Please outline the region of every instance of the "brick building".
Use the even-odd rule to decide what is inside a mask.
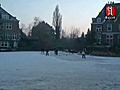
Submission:
[[[1,4],[0,6],[0,50],[17,49],[16,48],[18,47],[18,43],[20,39],[20,35],[19,24],[19,20],[16,19],[16,17],[14,17],[1,7]]]
[[[96,18],[92,18],[91,29],[91,31],[95,32],[95,36],[97,44],[102,45],[115,46],[120,45],[120,3],[109,2],[111,3],[107,3],[100,12]],[[107,6],[115,6],[116,8],[116,19],[114,20],[106,20],[105,17],[105,7]]]

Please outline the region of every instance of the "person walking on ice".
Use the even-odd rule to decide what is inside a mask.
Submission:
[[[47,48],[46,52],[46,56],[49,56],[49,50]]]
[[[85,53],[86,52],[82,51],[82,58],[86,59],[84,58],[86,58]]]

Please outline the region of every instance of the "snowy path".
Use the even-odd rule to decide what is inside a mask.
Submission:
[[[70,54],[63,52],[59,52],[59,55],[57,56],[54,55],[53,52],[50,52],[50,56],[45,56],[45,54],[41,54],[40,52],[0,52],[0,90],[120,90],[120,58],[108,57],[87,56],[87,59],[81,59],[81,56],[76,54]]]

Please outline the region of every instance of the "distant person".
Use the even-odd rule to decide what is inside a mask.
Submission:
[[[55,51],[55,55],[58,55],[58,49],[55,49],[54,53]]]
[[[44,49],[42,47],[41,52],[41,54],[44,54]]]
[[[86,58],[85,53],[86,52],[82,51],[82,58],[86,59],[84,58]]]
[[[49,50],[46,50],[46,56],[49,56]]]

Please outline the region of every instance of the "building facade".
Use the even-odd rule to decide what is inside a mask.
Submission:
[[[120,45],[120,3],[117,3],[111,2],[107,4],[106,4],[100,12],[96,18],[92,18],[91,28],[91,32],[92,30],[95,34],[95,37],[97,44],[102,45],[115,46]],[[114,20],[106,20],[105,17],[105,9],[106,11],[105,7],[107,6],[115,6],[116,8],[116,19]]]
[[[18,47],[18,43],[20,39],[20,35],[19,24],[19,20],[16,19],[16,17],[14,17],[1,7],[1,4],[0,7],[0,50],[7,50],[12,49],[10,50],[15,49]]]

